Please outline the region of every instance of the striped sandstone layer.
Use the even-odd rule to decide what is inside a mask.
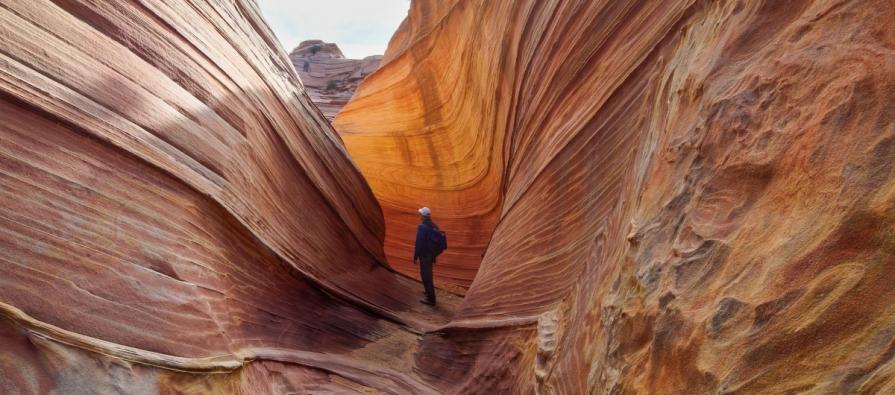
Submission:
[[[430,387],[409,375],[405,354],[414,350],[418,334],[447,321],[446,312],[417,304],[421,285],[384,267],[382,215],[371,191],[347,155],[341,140],[305,94],[286,56],[251,1],[212,1],[196,0],[125,2],[2,0],[0,8],[0,393],[105,392],[118,388],[130,393],[211,392],[256,393],[374,388],[382,391],[425,392]],[[447,295],[441,300],[446,309],[456,303]]]
[[[9,393],[83,392],[176,393],[549,393],[887,393],[895,391],[895,289],[890,285],[895,272],[895,122],[891,109],[895,87],[895,10],[889,1],[679,1],[675,2],[565,1],[415,1],[385,54],[383,67],[368,78],[334,122],[348,148],[309,100],[287,58],[249,0],[170,0],[103,2],[83,0],[0,0],[0,388]],[[388,267],[411,273],[409,241],[417,205],[429,204],[451,236],[451,249],[436,269],[442,286],[467,289],[463,302],[444,294],[435,310],[418,304],[420,285]]]
[[[894,391],[895,275],[895,124],[891,104],[895,96],[895,7],[891,1],[458,1],[414,1],[408,18],[394,36],[380,69],[366,80],[333,123],[383,207],[386,224],[385,252],[393,266],[411,274],[408,251],[417,207],[428,204],[451,237],[451,248],[436,269],[441,284],[469,287],[462,305],[446,331],[424,338],[417,360],[425,377],[455,391],[590,393],[886,393]]]

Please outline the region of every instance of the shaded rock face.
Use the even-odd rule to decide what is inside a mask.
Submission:
[[[117,2],[0,0],[0,345],[0,388],[9,393],[88,392],[189,393],[387,392],[392,393],[892,393],[895,367],[895,241],[895,120],[890,109],[895,91],[895,10],[887,1],[685,1],[673,2],[415,1],[376,71],[334,121],[338,135],[313,104],[251,0]],[[464,300],[445,294],[434,309],[416,304],[421,286],[386,266],[411,274],[412,232],[420,205],[432,206],[436,220],[450,235],[450,248],[436,266],[440,286],[467,291]]]
[[[892,354],[895,313],[893,226],[895,222],[895,119],[890,108],[895,90],[895,9],[888,1],[687,1],[669,2],[415,1],[377,72],[365,81],[333,123],[383,207],[386,223],[385,252],[394,267],[412,274],[408,252],[418,206],[428,205],[452,244],[436,270],[440,282],[469,288],[451,329],[423,339],[421,363],[446,356],[468,368],[467,375],[449,376],[465,391],[497,384],[523,393],[535,389],[560,393],[684,393],[893,392]],[[513,373],[489,373],[488,367],[498,363],[515,367]]]
[[[332,121],[336,115],[351,98],[360,82],[368,75],[377,69],[382,58],[380,55],[369,56],[362,59],[346,59],[336,44],[332,43],[325,43],[321,40],[308,40],[301,43],[288,55],[308,95],[312,101],[323,113],[328,120]]]

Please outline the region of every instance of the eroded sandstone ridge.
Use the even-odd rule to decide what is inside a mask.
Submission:
[[[429,379],[446,383],[461,381],[461,392],[490,386],[524,393],[534,387],[565,393],[780,393],[893,392],[895,334],[895,173],[895,120],[892,109],[895,80],[895,5],[890,1],[519,1],[417,1],[392,41],[381,66],[361,87],[333,123],[382,204],[386,220],[385,251],[394,266],[412,273],[407,250],[418,205],[430,205],[451,237],[451,250],[437,269],[442,281],[470,287],[450,329],[424,339],[418,362]],[[458,368],[445,373],[436,362],[449,360]]]
[[[382,62],[334,121],[348,149],[310,100],[251,0],[178,0],[129,2],[0,0],[0,388],[10,393],[90,392],[301,393],[316,391],[414,393],[895,393],[895,236],[895,122],[891,109],[895,87],[895,8],[890,1],[678,1],[674,2],[491,0],[414,1]],[[418,304],[420,285],[388,268],[411,272],[409,237],[419,204],[429,205],[450,235],[450,249],[437,268],[441,285],[468,289],[462,303],[445,294],[434,311]]]
[[[288,55],[297,73],[311,100],[324,114],[327,119],[332,121],[336,115],[351,98],[360,82],[368,75],[377,69],[382,58],[381,55],[368,56],[363,59],[346,59],[335,43],[326,43],[321,40],[306,40],[301,43]]]

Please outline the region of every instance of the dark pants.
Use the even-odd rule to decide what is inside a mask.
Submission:
[[[435,258],[431,256],[422,256],[420,259],[420,274],[426,295],[426,299],[430,302],[435,303],[436,297],[433,280],[433,266],[435,262]]]

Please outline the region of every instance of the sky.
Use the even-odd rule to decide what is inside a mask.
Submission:
[[[392,35],[406,15],[410,4],[410,0],[256,0],[265,19],[288,53],[302,41],[310,39],[319,39],[337,44],[347,58],[359,59],[371,55],[379,55],[383,54]]]

